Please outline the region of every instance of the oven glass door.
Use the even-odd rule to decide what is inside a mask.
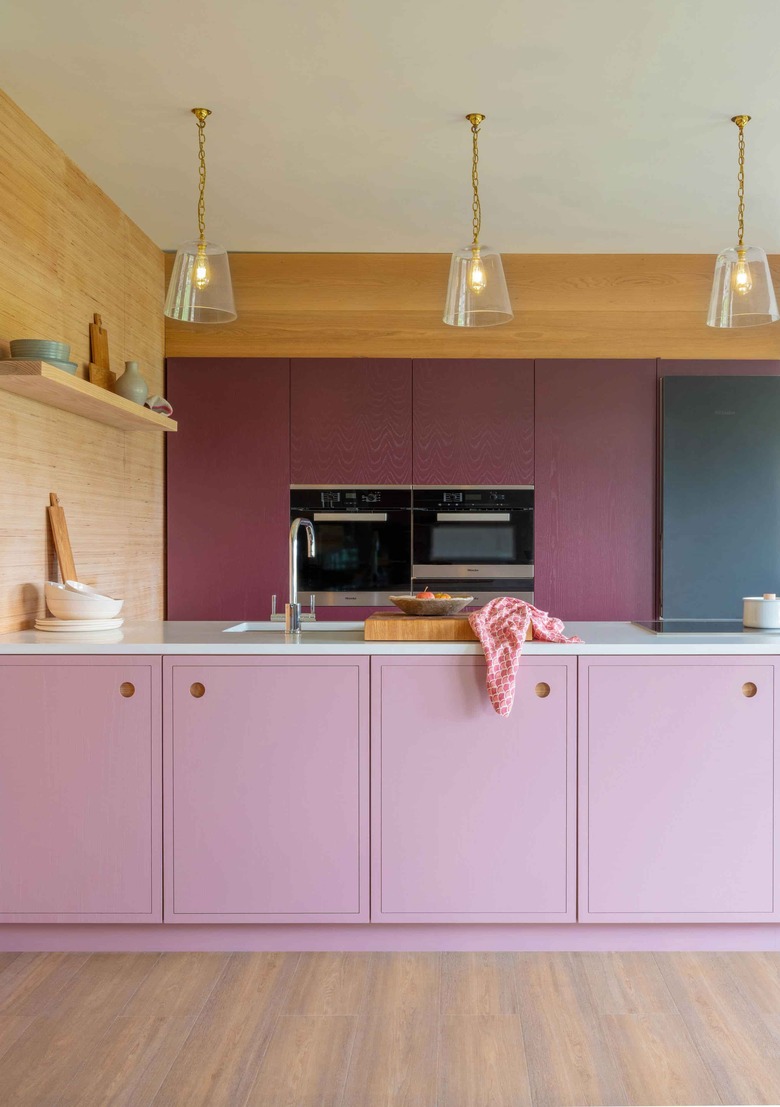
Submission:
[[[415,511],[414,566],[529,566],[533,564],[533,511],[515,510],[508,512],[463,513]]]
[[[305,546],[299,554],[299,589],[302,594],[338,592],[359,593],[407,593],[410,587],[411,571],[411,524],[409,511],[367,512],[351,518],[347,513],[317,511],[313,516],[316,541],[316,556],[310,559],[305,556]],[[293,518],[304,514],[311,519],[311,512],[293,511]]]

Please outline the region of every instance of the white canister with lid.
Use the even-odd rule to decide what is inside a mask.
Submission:
[[[780,629],[780,600],[775,593],[766,593],[761,597],[743,597],[743,624],[747,627],[762,629]]]

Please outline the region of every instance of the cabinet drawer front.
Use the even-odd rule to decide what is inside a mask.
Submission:
[[[580,760],[580,919],[595,921],[756,921],[774,917],[775,822],[774,725],[774,666],[765,659],[715,657],[581,661]]]
[[[166,919],[177,921],[358,921],[367,909],[367,878],[363,870],[367,847],[367,660],[311,658],[307,660],[231,658],[222,666],[214,659],[176,659],[169,662],[172,710],[165,744],[170,764],[166,848],[170,869],[166,895]]]
[[[509,718],[500,718],[490,706],[485,687],[485,665],[480,659],[415,658],[374,659],[372,700],[373,878],[372,918],[388,921],[563,921],[573,917],[574,819],[573,668],[536,659],[521,662],[515,706]]]
[[[91,658],[5,659],[0,662],[0,702],[4,705],[0,726],[0,922],[92,922],[161,921],[161,800],[159,659]]]

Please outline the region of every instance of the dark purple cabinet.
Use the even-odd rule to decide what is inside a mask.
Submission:
[[[412,362],[407,359],[293,359],[291,363],[291,479],[293,484],[314,485],[342,484],[409,485],[412,479]]]
[[[271,593],[277,593],[282,606],[286,592],[286,541],[289,524],[289,359],[213,359],[169,359],[167,365],[167,392],[180,427],[167,446],[167,570],[169,619],[266,619],[269,613]]]
[[[534,483],[534,362],[530,360],[424,359],[414,361],[414,483],[428,485],[521,485]]]
[[[535,441],[536,601],[539,606],[566,620],[626,620],[651,618],[655,615],[656,360],[540,360],[536,362],[535,403]]]

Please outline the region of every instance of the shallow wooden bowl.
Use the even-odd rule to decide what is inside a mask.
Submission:
[[[459,596],[448,599],[419,599],[414,596],[391,596],[390,600],[406,615],[433,616],[437,615],[446,616],[455,615],[473,601],[473,596]]]

